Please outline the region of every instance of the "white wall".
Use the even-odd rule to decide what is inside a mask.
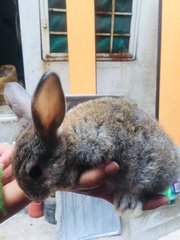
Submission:
[[[155,110],[156,75],[157,57],[157,47],[158,25],[158,0],[140,0],[141,4],[140,7],[139,28],[136,60],[129,62],[97,62],[97,94],[113,94],[117,95],[124,94],[136,100],[144,109],[154,114]],[[60,74],[63,86],[66,93],[69,93],[69,67],[67,62],[43,62],[41,59],[41,40],[40,27],[39,4],[37,0],[19,0],[20,15],[22,39],[26,85],[28,92],[32,94],[35,87],[43,72],[48,69],[55,69]]]
[[[124,94],[136,100],[139,104],[142,107],[146,110],[154,114],[155,108],[155,96],[156,88],[157,54],[158,32],[158,0],[141,0],[138,34],[136,56],[136,60],[129,62],[113,62],[105,63],[107,62],[97,64],[97,87],[98,93],[113,94]]]

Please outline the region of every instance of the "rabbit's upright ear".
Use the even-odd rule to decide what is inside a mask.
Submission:
[[[52,72],[46,72],[42,77],[36,89],[32,102],[32,115],[35,128],[37,132],[38,133],[42,136],[49,137],[55,134],[57,129],[61,124],[64,118],[65,114],[65,99],[60,80],[56,73]]]
[[[16,115],[20,121],[21,127],[27,127],[28,122],[31,121],[31,99],[30,97],[23,87],[19,84],[15,82],[14,82],[6,84],[4,90],[4,97],[6,102],[10,107]]]

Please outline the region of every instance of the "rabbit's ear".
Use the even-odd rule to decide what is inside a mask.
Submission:
[[[31,99],[30,97],[23,87],[19,84],[15,82],[13,82],[5,85],[4,92],[4,97],[6,102],[10,107],[16,115],[20,121],[20,124],[23,125],[27,126],[28,123],[31,119]]]
[[[38,133],[42,136],[50,137],[51,136],[55,134],[57,129],[61,124],[64,118],[65,114],[65,99],[60,80],[56,73],[52,72],[46,72],[42,77],[37,87],[33,98],[32,105],[32,115],[35,128]]]

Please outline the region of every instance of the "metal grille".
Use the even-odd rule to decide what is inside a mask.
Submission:
[[[53,53],[63,53],[67,54],[68,50],[67,39],[67,32],[66,13],[66,5],[65,1],[54,1],[50,0],[48,1],[49,21],[49,25],[50,45],[50,52]]]
[[[59,9],[53,8],[49,8],[49,15],[51,15],[53,13],[66,13],[66,9]],[[50,35],[67,35],[67,31],[63,32],[64,31],[50,31]]]
[[[110,0],[112,1],[105,0],[103,1],[99,0],[95,0],[96,8],[96,48],[97,58],[108,58],[116,60],[123,59],[127,59],[133,57],[129,53],[129,48],[130,32],[132,12],[132,0]],[[100,21],[104,22],[105,27],[100,28],[101,23]],[[103,42],[107,43],[106,44],[106,48],[103,48]],[[106,3],[106,7],[102,6]],[[126,7],[122,8],[126,3]],[[109,29],[107,28],[109,24]]]

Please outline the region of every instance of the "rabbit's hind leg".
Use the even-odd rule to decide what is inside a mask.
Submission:
[[[142,203],[137,196],[133,195],[132,193],[128,193],[116,192],[114,195],[114,206],[118,214],[119,215],[123,218],[126,218],[131,216],[133,217],[137,217],[141,215],[142,213]]]

